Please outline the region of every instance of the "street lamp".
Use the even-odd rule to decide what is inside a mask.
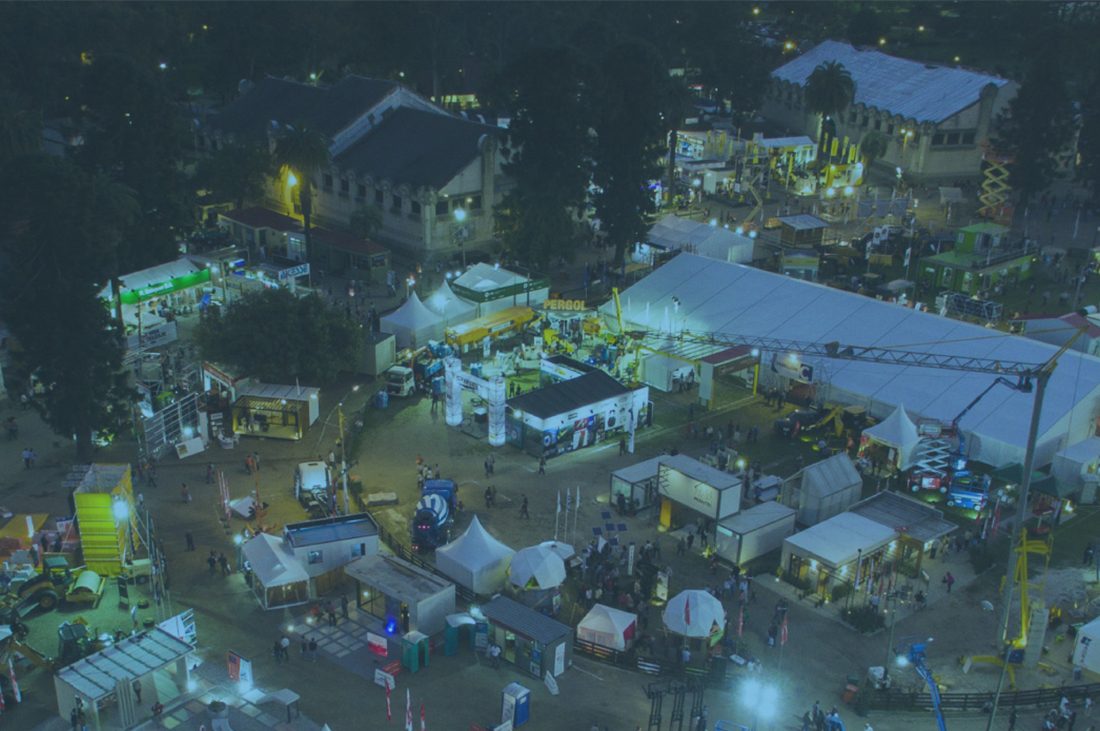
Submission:
[[[463,272],[466,268],[466,256],[464,242],[467,237],[467,233],[464,226],[459,226],[455,231],[455,238],[459,249],[462,255],[462,260]],[[456,208],[453,213],[456,223],[463,224],[467,218],[467,211],[463,208]]]
[[[347,476],[348,467],[346,456],[346,444],[344,434],[344,420],[342,408],[347,398],[353,393],[358,392],[360,385],[354,385],[350,393],[338,403],[337,407],[339,420],[339,425],[341,452],[341,468],[344,498],[345,515],[349,515],[348,481]]]
[[[236,570],[239,572],[242,568],[242,554],[244,538],[242,534],[235,534],[233,540],[236,552]]]
[[[415,286],[416,282],[415,278],[410,274],[406,281],[407,288],[406,297],[407,300],[411,295],[411,287]]]

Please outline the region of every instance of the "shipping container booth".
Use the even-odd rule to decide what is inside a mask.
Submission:
[[[881,567],[899,537],[896,531],[875,521],[856,514],[844,512],[784,539],[780,567],[783,573],[807,584],[812,592],[828,596],[836,584],[856,581],[858,565],[863,578],[877,566]]]
[[[489,641],[494,642],[502,648],[501,658],[538,678],[544,678],[547,673],[557,677],[573,664],[573,630],[568,626],[535,611],[507,597],[499,596],[479,608],[479,612],[488,622]]]
[[[661,503],[660,524],[671,530],[694,523],[701,517],[713,525],[719,521],[737,513],[740,509],[742,480],[684,455],[662,457],[658,469],[658,491],[662,499]]]
[[[276,439],[299,441],[319,416],[319,388],[287,386],[260,383],[247,385],[239,390],[240,395],[232,407],[234,433],[244,436],[257,436]]]
[[[715,545],[718,555],[735,564],[744,564],[768,553],[782,548],[784,539],[792,535],[795,530],[796,510],[774,501],[767,501],[718,522],[716,533]]]
[[[356,559],[344,568],[346,575],[356,581],[356,607],[386,622],[393,619],[402,633],[415,631],[430,636],[443,631],[447,625],[447,616],[455,614],[456,596],[454,584],[428,571],[390,554],[377,554]]]
[[[643,461],[611,472],[609,497],[611,506],[618,506],[621,494],[625,506],[634,510],[642,510],[658,504],[658,482],[659,466],[664,456]]]
[[[132,491],[131,470],[129,465],[107,464],[93,464],[79,478],[79,482],[72,493],[85,567],[101,576],[114,577],[121,573],[124,565],[132,561],[131,539],[138,532],[137,513]]]
[[[373,555],[378,552],[378,526],[368,513],[353,514],[287,524],[284,530],[283,540],[286,546],[310,579],[310,599],[316,599],[343,585],[345,581],[345,566],[360,557]]]

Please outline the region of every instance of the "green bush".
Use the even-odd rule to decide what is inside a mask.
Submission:
[[[789,573],[783,573],[782,580],[799,590],[805,592],[809,592],[811,589],[811,585],[809,580],[801,578]]]
[[[845,583],[841,583],[836,585],[835,585],[831,591],[831,600],[835,602],[840,601],[852,593],[852,585]]]
[[[991,541],[983,548],[970,549],[970,558],[975,574],[978,575],[995,566],[1003,566],[1003,561],[1008,551],[1008,537],[1002,535]]]
[[[884,618],[875,607],[868,605],[864,605],[858,607],[841,610],[842,619],[861,633],[869,633],[885,627]]]

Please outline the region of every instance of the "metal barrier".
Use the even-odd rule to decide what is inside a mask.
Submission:
[[[1049,688],[1002,693],[999,702],[999,708],[1022,707],[1057,707],[1063,697],[1083,704],[1085,699],[1100,693],[1100,683],[1084,685]],[[890,689],[892,690],[870,690],[859,694],[857,704],[866,710],[927,711],[934,710],[930,693]],[[971,693],[940,693],[942,711],[980,711],[994,700],[995,695],[992,691]]]

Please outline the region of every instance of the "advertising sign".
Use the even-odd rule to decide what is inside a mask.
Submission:
[[[300,276],[308,275],[310,271],[310,266],[307,262],[287,269],[282,270],[277,273],[277,278],[279,281],[283,281]]]

